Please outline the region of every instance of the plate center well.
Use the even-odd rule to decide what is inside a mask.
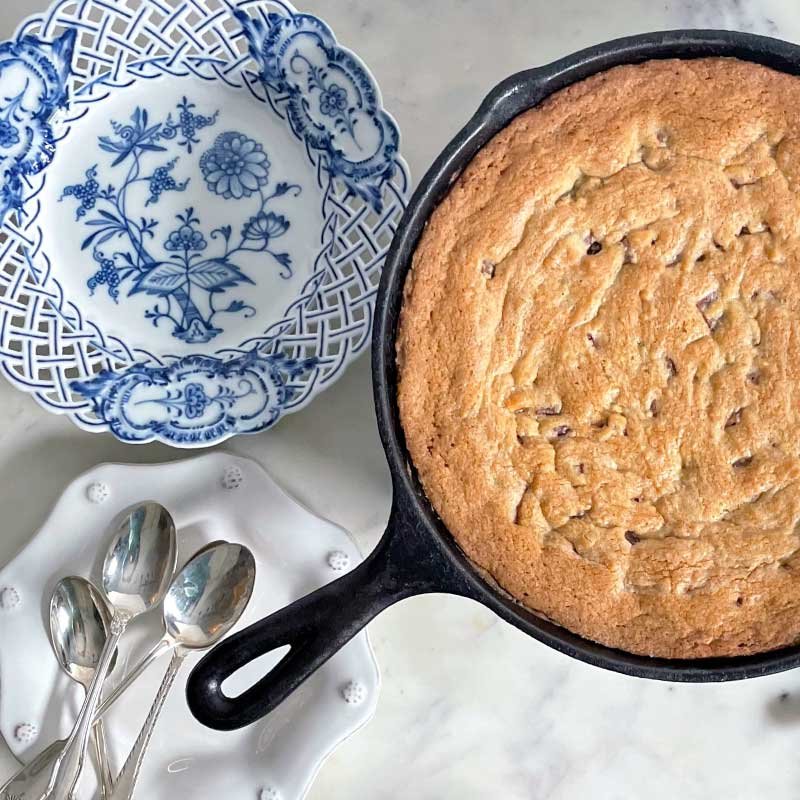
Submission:
[[[129,347],[158,355],[214,354],[238,347],[280,320],[311,274],[320,245],[323,222],[318,181],[301,143],[292,134],[287,123],[245,89],[191,77],[162,76],[139,80],[90,105],[58,147],[41,196],[43,243],[54,276],[68,300],[100,326],[105,337],[117,337]]]

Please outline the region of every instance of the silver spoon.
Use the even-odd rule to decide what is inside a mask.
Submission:
[[[92,583],[81,577],[72,576],[63,579],[57,584],[51,597],[49,619],[51,642],[61,668],[68,676],[88,690],[95,673],[95,669],[109,632],[111,615],[107,605],[99,591]],[[113,778],[108,760],[103,724],[99,722],[93,729],[93,742],[98,768],[101,798],[110,798],[113,786]],[[115,652],[109,671],[113,671],[116,658]]]
[[[166,631],[165,639],[174,652],[155,699],[136,741],[115,783],[110,800],[128,800],[132,797],[146,750],[162,708],[183,661],[190,652],[209,648],[218,642],[238,621],[250,600],[254,586],[256,569],[253,554],[245,547],[237,544],[223,543],[201,551],[192,558],[175,577],[164,601],[163,612]]]
[[[116,702],[119,698],[152,663],[166,653],[172,651],[181,644],[180,640],[171,635],[168,631],[168,625],[162,614],[162,636],[158,643],[131,668],[115,688],[105,697],[95,713],[95,721],[100,720]],[[192,560],[198,557],[207,551],[228,543],[223,540],[217,540],[206,545],[195,553]]]
[[[58,661],[63,670],[77,682],[88,688],[107,637],[111,619],[107,604],[97,588],[83,578],[72,577],[61,580],[55,588],[51,599],[49,615],[50,637]],[[24,798],[32,796],[31,791],[40,780],[48,776],[56,759],[67,743],[65,739],[55,741],[33,760],[0,787],[0,798]],[[94,728],[94,744],[99,765],[102,797],[110,797],[113,780],[108,762],[102,727],[97,724]],[[110,669],[113,670],[116,651]]]
[[[176,567],[177,553],[175,525],[168,511],[157,503],[149,502],[137,506],[126,515],[115,531],[103,565],[102,590],[112,610],[110,630],[76,724],[63,750],[54,763],[47,784],[39,787],[37,793],[28,795],[29,800],[48,797],[54,800],[69,800],[81,771],[96,709],[113,654],[130,621],[161,603]]]

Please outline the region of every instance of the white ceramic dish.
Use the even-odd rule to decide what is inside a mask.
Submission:
[[[23,21],[14,40],[0,44],[0,300],[0,366],[10,380],[52,412],[66,414],[88,431],[108,430],[126,442],[162,441],[178,447],[203,446],[270,427],[285,413],[298,410],[334,381],[369,342],[374,299],[381,268],[410,190],[397,125],[383,107],[378,86],[362,61],[339,43],[325,22],[278,0],[138,0],[134,3],[99,0],[57,0],[46,12]]]
[[[93,564],[109,523],[122,509],[145,498],[159,501],[173,513],[178,527],[181,562],[205,543],[221,538],[246,544],[255,554],[258,572],[253,600],[235,631],[331,580],[361,560],[356,548],[344,530],[309,513],[281,491],[256,463],[224,454],[214,454],[158,466],[101,465],[76,480],[66,488],[41,530],[12,562],[0,572],[0,732],[19,759],[28,761],[54,739],[67,733],[82,700],[82,691],[60,672],[51,650],[44,621],[51,590],[61,576],[73,573],[90,577],[97,571]],[[324,759],[341,741],[367,722],[375,711],[380,677],[365,633],[356,637],[271,716],[243,731],[220,733],[203,728],[191,717],[180,689],[169,696],[146,757],[136,794],[154,800],[231,797],[270,800],[295,800],[304,796]],[[163,660],[142,677],[107,715],[112,765],[118,770],[139,730],[168,662]],[[111,684],[123,675],[126,665],[146,650],[159,626],[157,613],[136,624],[123,646]],[[272,655],[232,677],[232,693],[245,688],[278,660]],[[92,795],[93,774],[85,772],[80,797]],[[199,656],[190,656],[178,679],[184,681]]]

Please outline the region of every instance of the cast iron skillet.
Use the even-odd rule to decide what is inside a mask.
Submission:
[[[197,665],[188,682],[187,695],[191,711],[201,723],[216,729],[235,729],[252,723],[273,709],[382,610],[404,598],[423,593],[442,592],[473,598],[534,638],[563,653],[594,665],[634,676],[671,681],[727,681],[769,674],[800,665],[800,646],[747,657],[694,660],[669,660],[633,655],[586,640],[522,607],[484,579],[460,550],[425,497],[407,453],[396,402],[395,337],[405,278],[418,240],[430,214],[474,155],[516,116],[559,89],[613,66],[656,58],[726,56],[757,62],[791,74],[800,74],[800,47],[779,40],[729,31],[680,30],[639,35],[597,45],[543,67],[520,72],[499,84],[488,96],[472,119],[445,149],[421,181],[402,220],[384,268],[376,305],[372,363],[375,401],[380,431],[393,478],[394,498],[388,528],[372,554],[355,570],[222,642]],[[220,685],[226,678],[251,660],[286,644],[292,647],[274,669],[236,699],[225,696]]]

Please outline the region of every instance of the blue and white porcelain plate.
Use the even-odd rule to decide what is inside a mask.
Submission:
[[[409,193],[408,171],[399,153],[399,128],[383,108],[378,86],[359,58],[339,44],[325,22],[274,0],[144,0],[110,3],[105,0],[63,0],[22,24],[14,41],[0,44],[0,216],[0,362],[5,375],[51,411],[65,413],[87,430],[108,430],[128,442],[162,441],[181,447],[212,445],[234,434],[264,430],[331,384],[368,342],[380,270]]]

